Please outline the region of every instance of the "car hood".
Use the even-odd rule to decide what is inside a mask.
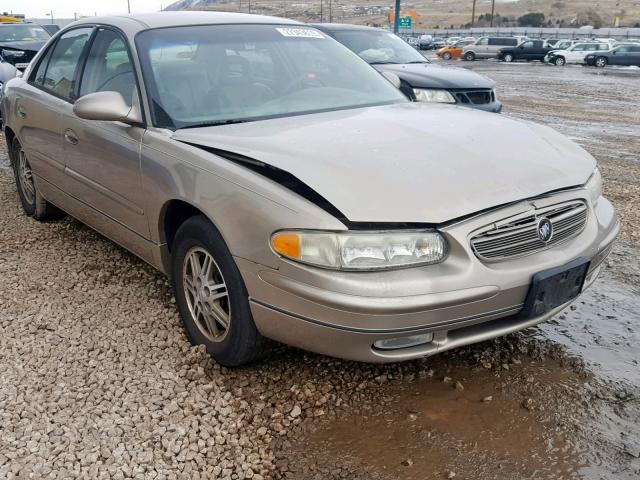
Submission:
[[[16,50],[21,50],[37,52],[45,45],[46,41],[25,41],[23,42],[0,42],[0,49],[6,48]]]
[[[394,73],[415,88],[443,88],[447,89],[494,88],[496,83],[493,80],[469,70],[463,68],[449,67],[442,67],[431,64],[385,64],[381,65],[373,65],[379,72],[388,71]]]
[[[409,222],[438,224],[489,208],[540,195],[551,191],[584,184],[595,167],[595,160],[581,148],[550,128],[511,119],[504,116],[439,104],[401,103],[391,105],[294,116],[246,123],[178,130],[173,134],[173,139],[194,145],[229,151],[264,162],[292,174],[330,202],[352,222]]]

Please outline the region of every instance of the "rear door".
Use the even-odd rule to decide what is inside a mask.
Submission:
[[[544,42],[541,40],[537,40],[532,42],[532,48],[529,54],[529,60],[542,60],[547,52],[547,48],[544,46]]]
[[[631,63],[629,63],[629,65],[640,66],[640,45],[636,46],[631,46],[630,51],[630,59]]]
[[[572,63],[582,63],[587,53],[587,44],[575,44],[571,49],[567,51],[567,56],[566,61]]]
[[[530,60],[532,56],[532,52],[534,51],[534,41],[525,41],[516,49],[517,55],[520,59]]]
[[[486,37],[479,39],[473,47],[473,51],[474,51],[477,57],[482,58],[486,57],[488,54],[489,43],[490,39]]]
[[[51,45],[40,59],[30,75],[26,84],[17,94],[15,101],[17,135],[28,156],[33,171],[37,177],[63,189],[66,177],[64,173],[64,157],[62,145],[62,131],[60,121],[60,115],[64,105],[70,102],[78,61],[92,33],[92,28],[83,27],[67,31],[59,37],[55,44]],[[47,185],[40,184],[40,188],[46,193]]]
[[[609,64],[614,65],[631,65],[630,61],[632,57],[631,52],[631,46],[621,46],[614,49],[608,57]]]
[[[140,155],[141,142],[145,129],[142,125],[134,126],[119,122],[84,120],[73,114],[72,104],[66,104],[61,119],[63,133],[63,141],[69,185],[72,195],[105,216],[95,220],[100,223],[98,229],[112,228],[109,234],[125,246],[137,253],[135,245],[130,244],[127,235],[118,236],[119,231],[125,229],[147,239],[149,232],[144,210],[144,195],[141,188]],[[116,30],[101,26],[97,30],[88,52],[76,94],[78,98],[94,92],[113,91],[120,93],[128,105],[139,104],[139,93],[135,71],[126,39]]]

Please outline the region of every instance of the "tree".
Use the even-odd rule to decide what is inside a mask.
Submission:
[[[545,17],[544,13],[536,13],[532,12],[524,15],[518,18],[518,25],[524,27],[540,27],[544,25]]]

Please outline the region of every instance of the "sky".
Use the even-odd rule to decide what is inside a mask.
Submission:
[[[93,15],[97,12],[98,15],[127,13],[127,0],[59,0],[55,1],[49,0],[3,0],[0,3],[0,12],[24,13],[28,18],[45,18],[52,9],[54,18],[74,18],[74,13],[78,13],[81,15]],[[130,0],[131,8],[132,13],[139,13],[157,11],[173,2],[175,0]]]

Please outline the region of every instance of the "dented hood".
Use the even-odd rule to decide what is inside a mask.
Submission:
[[[403,103],[391,105],[295,116],[238,124],[178,130],[172,135],[175,140],[236,153],[272,165],[293,175],[327,199],[352,222],[401,222],[440,223],[492,207],[540,195],[555,190],[584,184],[595,167],[595,160],[581,148],[550,128],[497,115],[451,106],[415,103]]]

